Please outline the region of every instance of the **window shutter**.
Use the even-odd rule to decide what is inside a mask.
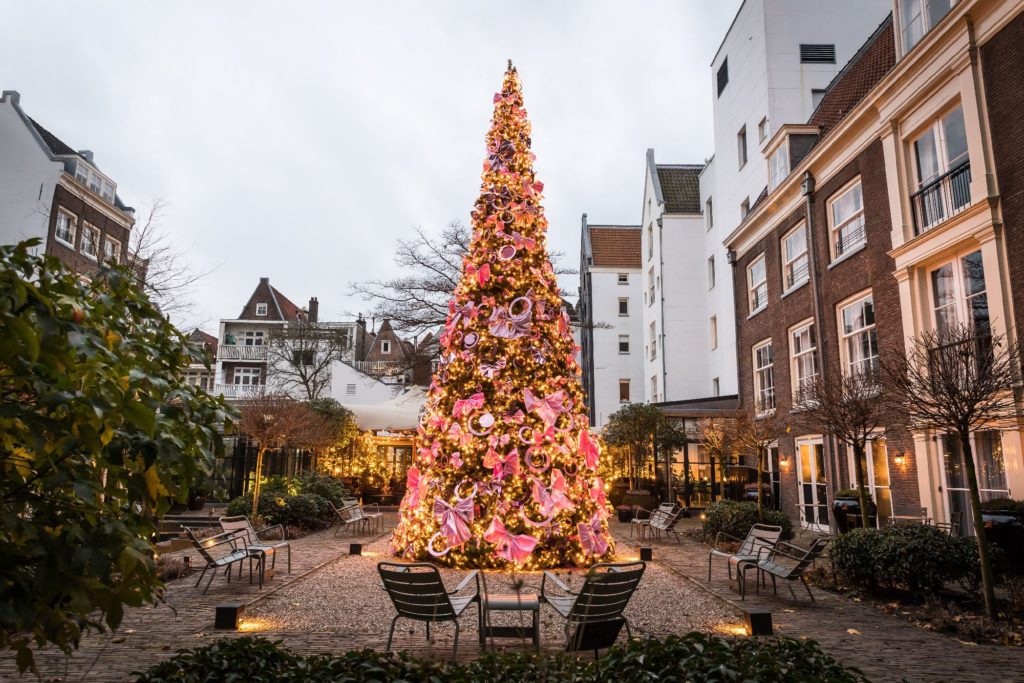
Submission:
[[[800,44],[800,63],[809,63],[836,64],[835,44]]]

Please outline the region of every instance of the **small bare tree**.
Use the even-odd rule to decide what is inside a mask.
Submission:
[[[780,426],[774,415],[757,415],[752,408],[747,407],[735,420],[734,443],[741,450],[755,456],[757,465],[757,506],[759,522],[763,522],[763,475],[767,468],[767,455],[769,447],[777,440],[780,430]]]
[[[298,445],[309,440],[309,432],[314,428],[316,415],[305,404],[298,402],[283,394],[272,393],[253,396],[242,401],[238,406],[239,414],[238,429],[258,444],[253,493],[253,519],[258,514],[264,456],[268,450],[283,448],[290,444]]]
[[[980,494],[971,438],[973,432],[1009,429],[1017,424],[1020,417],[1016,392],[1020,379],[1020,353],[1018,347],[984,329],[959,323],[941,331],[926,332],[912,340],[906,354],[888,358],[883,366],[886,383],[915,429],[952,433],[959,439],[968,486],[973,525],[977,537],[984,600],[987,615],[994,620],[997,615],[990,556],[983,523]]]
[[[712,473],[712,482],[714,479],[714,471],[716,466],[722,466],[731,448],[736,431],[736,419],[727,417],[704,417],[697,422],[697,440],[707,452]]]
[[[299,320],[271,332],[268,341],[268,362],[273,369],[273,379],[277,389],[287,393],[294,392],[301,393],[307,401],[322,398],[326,389],[330,387],[333,362],[342,360],[351,350],[353,340],[341,329],[328,323],[311,322]]]
[[[847,375],[834,376],[820,373],[801,388],[797,397],[799,409],[791,414],[792,421],[800,426],[829,435],[853,449],[855,481],[858,490],[861,513],[861,526],[869,527],[868,496],[865,481],[865,462],[868,442],[873,433],[884,426],[888,412],[882,397],[882,385],[878,371],[872,371]]]
[[[165,315],[180,326],[194,326],[198,321],[189,320],[195,309],[194,295],[196,286],[210,273],[206,270],[195,270],[187,257],[187,250],[174,242],[163,227],[162,220],[167,204],[165,200],[158,198],[151,203],[143,219],[137,222],[132,229],[126,264],[139,278],[145,292]]]

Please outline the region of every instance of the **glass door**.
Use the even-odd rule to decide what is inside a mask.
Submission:
[[[946,434],[941,437],[941,442],[947,509],[947,518],[955,534],[966,536],[974,536],[967,477],[964,465],[964,456],[959,439],[956,435]],[[980,496],[982,501],[1008,496],[1008,492],[1000,433],[995,431],[974,433],[972,443]]]
[[[781,510],[781,490],[779,458],[779,448],[776,443],[769,447],[767,461],[768,477],[770,484],[771,505],[772,509]]]
[[[801,523],[804,527],[821,531],[827,531],[829,527],[829,520],[827,496],[827,481],[825,471],[823,441],[819,436],[815,438],[798,439],[796,443],[797,453],[799,506]]]
[[[893,513],[893,507],[889,468],[887,455],[886,438],[881,436],[868,441],[866,449],[867,453],[862,465],[866,485],[871,496],[876,505],[877,524],[879,528],[886,526]],[[847,447],[849,466],[850,488],[856,488],[856,479],[852,448]]]

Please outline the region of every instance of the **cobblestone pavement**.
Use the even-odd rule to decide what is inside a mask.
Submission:
[[[1024,649],[963,644],[949,637],[926,632],[906,622],[825,591],[812,588],[817,602],[811,603],[804,592],[797,603],[782,586],[778,598],[764,592],[741,602],[726,578],[724,561],[716,563],[710,585],[707,579],[707,548],[692,540],[681,541],[644,542],[654,548],[654,561],[737,608],[756,607],[771,609],[776,632],[793,637],[810,637],[818,640],[826,651],[849,665],[859,666],[873,681],[1024,681]],[[36,658],[45,680],[109,682],[131,680],[131,672],[141,670],[181,649],[205,645],[225,634],[213,630],[214,606],[226,602],[253,603],[348,553],[351,535],[328,530],[293,541],[293,574],[280,569],[262,590],[244,580],[228,583],[219,575],[206,596],[193,587],[194,579],[184,578],[167,584],[166,604],[127,611],[122,627],[113,634],[87,634],[80,649],[68,658],[54,648],[37,652]],[[367,647],[381,650],[391,613],[381,614],[379,628],[366,633],[322,632],[287,633],[261,632],[262,636],[277,640],[301,653],[336,652]],[[426,641],[420,628],[397,631],[394,647],[419,655],[446,657],[450,651],[450,635],[439,627],[432,643]],[[31,675],[20,679],[9,656],[0,662],[0,681],[35,680]],[[624,552],[640,544],[629,537],[628,525],[612,524]],[[460,660],[478,656],[479,646],[467,637],[460,644]],[[395,523],[395,513],[388,513],[383,523],[385,535]],[[383,534],[366,534],[355,539],[367,543]],[[509,642],[514,649],[527,648],[527,643]],[[560,642],[547,642],[545,648],[558,649]]]
[[[659,541],[645,540],[644,545],[652,547],[655,561],[741,608],[763,608],[771,611],[775,633],[796,638],[814,638],[830,654],[845,664],[859,667],[872,681],[984,681],[988,683],[1024,681],[1024,648],[1005,647],[964,643],[953,638],[923,630],[901,619],[827,591],[811,588],[816,601],[812,603],[801,586],[793,586],[799,600],[795,601],[780,580],[776,597],[769,588],[755,595],[753,572],[748,573],[748,594],[743,602],[729,583],[725,561],[719,557],[712,565],[712,582],[708,582],[708,547],[684,537],[681,543],[663,538]],[[614,521],[611,527],[624,544],[634,546],[640,544],[629,535],[628,525]],[[809,539],[797,539],[797,544],[809,545]]]

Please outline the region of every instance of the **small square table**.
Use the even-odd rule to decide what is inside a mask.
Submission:
[[[539,628],[539,621],[540,601],[537,595],[526,593],[517,594],[482,594],[480,600],[480,616],[479,641],[482,646],[486,646],[486,639],[495,637],[520,638],[531,637],[535,649],[539,650],[540,633]],[[505,611],[532,612],[532,627],[516,626],[493,626],[489,624],[488,614],[493,611]]]

